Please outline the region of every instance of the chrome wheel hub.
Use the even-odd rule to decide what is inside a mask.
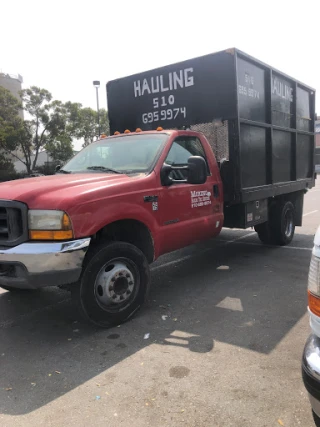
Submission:
[[[127,301],[131,296],[134,290],[135,284],[135,279],[133,274],[128,265],[123,261],[110,261],[101,269],[96,279],[95,286],[95,295],[100,304],[107,306],[113,304],[120,304]]]

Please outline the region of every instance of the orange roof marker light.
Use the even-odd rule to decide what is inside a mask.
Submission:
[[[163,131],[163,128],[161,127],[159,127],[155,130],[159,131]]]
[[[123,132],[126,134],[131,133],[130,130],[127,129]]]
[[[121,133],[119,131],[115,131],[114,134],[115,135],[119,135]]]
[[[142,129],[141,128],[137,128],[136,131],[136,133],[141,132],[142,132]]]
[[[100,140],[101,139],[107,138],[107,135],[103,134],[100,136]]]

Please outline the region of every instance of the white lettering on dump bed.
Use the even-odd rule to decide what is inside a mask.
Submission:
[[[273,76],[272,83],[272,94],[275,94],[280,97],[291,102],[293,102],[293,88],[292,88],[281,81],[277,78]]]
[[[260,99],[260,92],[256,89],[254,88],[255,82],[254,76],[249,74],[248,72],[245,72],[244,77],[244,84],[239,84],[238,87],[238,93],[241,95],[252,98],[256,99]]]
[[[161,93],[165,92],[189,87],[194,85],[193,68],[188,68],[177,71],[170,72],[166,75],[159,75],[152,77],[134,81],[133,85],[134,93],[134,97],[140,97],[144,95],[148,95],[156,93]]]

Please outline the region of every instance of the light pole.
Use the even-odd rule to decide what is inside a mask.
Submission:
[[[98,137],[100,137],[100,123],[99,106],[99,101],[98,90],[100,86],[100,81],[93,81],[93,84],[96,89],[96,97],[97,103],[98,125],[98,130],[99,134]]]

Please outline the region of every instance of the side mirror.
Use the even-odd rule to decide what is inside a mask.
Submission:
[[[173,168],[172,166],[166,163],[164,163],[163,168],[162,166],[160,177],[161,175],[161,182],[163,186],[169,186],[173,184],[173,180],[170,176],[171,171],[172,173]]]
[[[188,175],[187,182],[190,184],[204,184],[207,180],[207,166],[206,162],[203,157],[199,156],[193,156],[188,159]]]
[[[191,156],[188,160],[188,166],[172,166],[168,164],[164,164],[161,170],[161,181],[162,185],[167,186],[174,184],[188,183],[191,184],[204,184],[207,179],[207,166],[205,160],[200,156]],[[177,180],[173,179],[170,175],[172,171],[185,171],[186,173],[187,179]]]
[[[61,169],[61,165],[56,165],[55,170],[57,172]]]

